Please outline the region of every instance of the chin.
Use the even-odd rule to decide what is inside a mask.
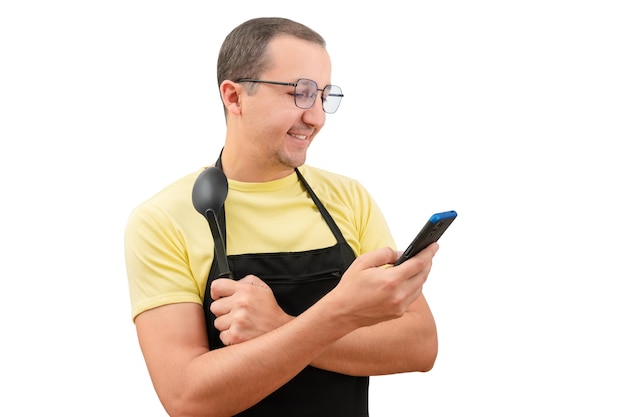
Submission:
[[[306,161],[306,149],[301,151],[289,152],[284,152],[280,157],[280,161],[284,164],[290,167],[295,168],[303,165]]]
[[[288,165],[293,168],[296,168],[301,166],[305,164],[306,160],[306,158],[300,158],[296,159],[293,159],[289,161]]]

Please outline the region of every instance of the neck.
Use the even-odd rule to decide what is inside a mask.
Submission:
[[[225,146],[221,155],[222,169],[227,178],[238,181],[245,182],[267,182],[287,177],[295,172],[295,168],[283,165],[272,164],[268,161],[245,153],[236,151]]]

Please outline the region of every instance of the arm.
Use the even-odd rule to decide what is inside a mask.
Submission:
[[[374,325],[358,329],[345,336],[332,345],[313,361],[311,365],[324,369],[351,375],[375,375],[414,371],[427,371],[431,369],[437,356],[438,344],[435,322],[424,296],[420,295],[401,317]],[[247,277],[238,282],[227,280],[216,281],[212,289],[213,297],[219,299],[212,304],[211,308],[218,318],[215,324],[221,332],[222,339],[229,344],[240,343],[261,335],[290,321],[293,317],[288,316],[278,307],[269,287],[256,277]],[[433,247],[411,260],[411,267],[418,271],[412,279],[424,282],[429,272],[433,256],[436,249]]]
[[[281,326],[247,341],[211,351],[207,345],[203,311],[200,305],[192,303],[173,304],[152,309],[140,314],[135,321],[142,351],[159,398],[170,415],[198,416],[203,415],[230,416],[251,406],[285,383],[341,338],[358,329],[402,317],[420,296],[424,280],[423,265],[419,262],[407,262],[396,268],[378,268],[393,261],[398,254],[388,249],[381,249],[358,258],[346,273],[337,287],[304,313]],[[437,248],[431,248],[432,255]]]
[[[421,296],[401,318],[358,329],[340,339],[314,360],[311,365],[336,372],[352,375],[366,376],[418,371],[424,372],[428,371],[433,367],[438,351],[438,341],[435,323],[425,298]]]
[[[271,393],[298,373],[329,343],[341,336],[335,329],[322,327],[315,329],[316,323],[305,317],[293,321],[277,330],[249,342],[211,351],[207,345],[203,310],[201,305],[190,303],[179,303],[156,308],[140,314],[135,321],[140,345],[155,389],[164,407],[170,416],[231,416],[251,406]],[[310,337],[315,334],[326,336],[322,338]]]

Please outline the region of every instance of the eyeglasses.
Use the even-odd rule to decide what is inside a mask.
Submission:
[[[235,81],[237,83],[249,82],[252,83],[262,83],[294,87],[294,101],[296,106],[303,109],[310,109],[316,101],[318,91],[321,91],[322,105],[324,112],[331,114],[336,112],[343,96],[341,88],[335,85],[328,85],[321,89],[318,88],[318,84],[314,81],[309,79],[298,79],[296,83],[281,82],[243,78]]]

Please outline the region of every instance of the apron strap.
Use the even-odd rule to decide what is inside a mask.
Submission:
[[[334,220],[323,204],[316,195],[311,187],[297,168],[294,168],[298,178],[305,188],[310,197],[314,202],[326,223],[330,229],[341,248],[341,252],[344,263],[347,266],[351,264],[355,258],[354,253],[345,239],[339,228]],[[218,211],[217,216],[218,224],[222,232],[224,243],[224,247],[226,250],[226,222],[224,204]],[[223,149],[223,147],[215,164],[216,168],[223,169],[221,160]],[[214,267],[216,258],[214,253],[214,261],[209,274],[210,278],[214,278],[217,271]]]
[[[337,241],[340,245],[342,249],[341,251],[343,260],[345,265],[350,265],[355,258],[354,254],[334,220],[330,214],[314,192],[308,183],[297,168],[295,168],[295,172],[307,191],[309,195],[316,205],[322,216],[331,230]]]

